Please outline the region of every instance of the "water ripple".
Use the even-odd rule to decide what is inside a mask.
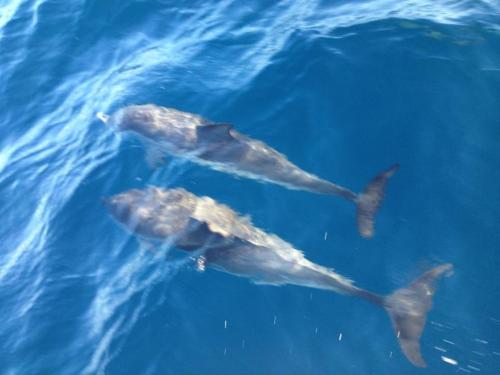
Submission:
[[[122,105],[152,101],[212,115],[236,108],[231,116],[245,120],[246,111],[251,112],[250,131],[261,131],[271,118],[277,127],[266,126],[262,136],[288,134],[296,115],[314,124],[299,130],[289,150],[299,149],[315,168],[328,149],[310,140],[330,136],[339,142],[338,153],[345,152],[339,141],[365,139],[371,130],[365,127],[353,138],[346,129],[319,126],[350,107],[345,100],[326,121],[320,117],[345,95],[355,103],[363,94],[356,77],[347,75],[344,80],[354,92],[339,92],[329,81],[346,62],[359,71],[368,64],[380,74],[380,67],[364,60],[392,52],[396,44],[401,55],[408,53],[403,43],[415,42],[413,54],[420,56],[424,69],[440,69],[443,62],[456,69],[458,62],[469,63],[462,72],[476,71],[475,61],[489,78],[474,88],[484,94],[482,102],[493,103],[498,94],[487,85],[498,81],[499,60],[498,49],[488,47],[498,41],[500,6],[496,0],[366,0],[356,1],[286,0],[277,2],[205,1],[98,1],[0,0],[0,98],[2,102],[0,152],[0,205],[3,215],[0,237],[3,245],[0,260],[0,313],[5,323],[0,327],[1,373],[88,373],[107,373],[114,359],[119,358],[134,329],[142,319],[164,304],[167,292],[153,293],[161,284],[166,288],[179,271],[190,264],[190,258],[172,259],[167,248],[154,254],[139,252],[136,243],[118,229],[111,234],[104,210],[94,212],[100,198],[135,184],[140,187],[152,182],[168,186],[188,176],[184,182],[195,188],[199,171],[177,160],[161,171],[149,172],[137,158],[144,156],[96,121],[96,112],[110,112]],[[446,197],[460,203],[461,216],[478,217],[477,197],[485,190],[493,197],[496,185],[487,183],[467,185],[455,175],[483,178],[489,168],[480,168],[465,150],[472,150],[495,166],[496,137],[484,135],[471,114],[468,124],[459,129],[449,126],[440,133],[432,127],[417,129],[414,142],[406,146],[420,157],[432,161],[444,138],[455,140],[457,147],[445,155],[454,155],[462,169],[448,178],[462,188],[459,193],[446,191]],[[495,239],[496,206],[490,205],[481,211],[482,229]],[[280,226],[282,209],[302,214],[299,208],[274,206],[270,202],[268,220]],[[156,373],[162,370],[160,354],[155,352],[145,371]],[[65,332],[58,321],[58,310],[69,309]],[[248,198],[249,207],[254,208],[262,203],[260,198]],[[228,198],[246,196],[227,187]],[[281,334],[291,343],[296,336],[292,331]],[[71,310],[72,299],[73,293],[78,296],[78,306]],[[489,112],[483,106],[477,101],[477,114]],[[215,340],[229,337],[213,329]],[[461,87],[449,86],[458,100]],[[50,339],[51,333],[60,335],[56,346]],[[357,57],[356,50],[377,51]],[[331,162],[342,171],[344,160]],[[401,122],[389,116],[380,122]],[[433,211],[429,217],[450,217]],[[248,183],[248,190],[262,188]],[[462,68],[454,70],[456,81]],[[263,90],[272,85],[272,94]],[[195,332],[188,337],[200,340]],[[393,109],[404,106],[403,99]],[[353,148],[366,149],[361,143]],[[384,84],[374,80],[373,86]]]

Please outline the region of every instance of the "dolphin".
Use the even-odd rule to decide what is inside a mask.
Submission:
[[[262,142],[248,137],[238,132],[229,124],[215,124],[197,115],[154,105],[131,105],[120,109],[110,116],[99,112],[96,116],[116,131],[129,131],[139,136],[148,145],[147,159],[150,166],[157,166],[164,155],[168,154],[188,159],[196,163],[208,166],[213,169],[235,175],[273,183],[292,189],[308,191],[314,193],[339,196],[357,204],[357,225],[359,233],[367,239],[374,235],[374,217],[382,202],[387,181],[395,173],[399,166],[395,164],[372,179],[363,192],[358,194],[346,188],[320,178],[301,169],[288,160],[284,155]]]
[[[196,254],[200,268],[211,267],[227,273],[251,279],[255,284],[283,285],[287,284],[320,289],[362,298],[385,309],[389,315],[398,340],[404,354],[412,364],[418,367],[427,366],[420,352],[420,340],[435,291],[435,282],[443,275],[451,273],[452,264],[442,264],[426,272],[408,285],[385,297],[358,287],[350,280],[331,269],[314,263],[305,258],[303,253],[275,235],[266,233],[252,225],[250,218],[240,216],[230,208],[206,196],[199,197],[181,188],[167,189],[149,187],[143,190],[133,189],[104,199],[105,204],[112,217],[119,223],[142,240],[152,243],[167,243],[179,249]]]

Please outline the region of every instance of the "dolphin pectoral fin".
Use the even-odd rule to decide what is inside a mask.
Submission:
[[[234,138],[231,134],[231,129],[233,129],[233,126],[229,124],[208,124],[210,125],[198,126],[197,129],[197,134],[201,137],[202,141],[217,142],[226,142],[234,140]]]
[[[166,164],[167,162],[164,152],[158,147],[153,146],[149,146],[146,150],[146,157],[145,155],[146,162],[151,169],[155,169],[160,167]]]
[[[420,349],[420,340],[425,324],[428,312],[432,306],[432,298],[435,292],[435,282],[444,275],[450,274],[453,267],[451,264],[444,264],[430,270],[422,275],[405,288],[398,289],[392,294],[385,298],[383,304],[391,319],[392,324],[402,350],[405,355],[412,364],[418,367],[426,367],[426,363],[422,357]]]
[[[358,230],[362,237],[371,238],[374,233],[374,222],[375,216],[383,200],[386,186],[389,178],[392,177],[399,167],[399,164],[395,164],[385,171],[381,173],[371,180],[363,192],[358,195],[356,199],[357,209],[357,215],[356,215]]]

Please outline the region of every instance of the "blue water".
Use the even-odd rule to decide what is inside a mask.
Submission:
[[[500,230],[500,3],[495,0],[382,0],[196,1],[0,0],[0,209],[2,213],[0,261],[0,374],[444,374],[467,373],[500,374],[500,293],[498,277]],[[201,273],[185,255],[140,251],[137,241],[113,222],[101,204],[101,197],[148,185],[180,186],[200,195],[208,195],[253,218],[255,225],[278,235],[306,252],[308,258],[355,280],[359,286],[384,294],[404,285],[432,265],[452,261],[455,275],[440,282],[422,339],[422,350],[429,366],[424,370],[414,368],[402,355],[385,312],[358,299],[305,288],[257,286],[247,280],[210,270]],[[269,143],[304,169],[358,191],[377,173],[397,161],[402,167],[390,182],[373,241],[363,240],[355,230],[353,205],[339,200],[237,178],[173,159],[166,167],[152,171],[144,161],[144,149],[136,139],[116,135],[96,120],[97,111],[111,112],[127,104],[153,103],[203,115],[218,122],[230,122],[241,132]]]

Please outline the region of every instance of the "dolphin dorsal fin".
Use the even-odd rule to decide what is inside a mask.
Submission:
[[[197,127],[198,134],[202,136],[204,140],[219,141],[228,141],[235,140],[230,131],[234,128],[231,124],[223,123],[218,124],[210,124]]]

